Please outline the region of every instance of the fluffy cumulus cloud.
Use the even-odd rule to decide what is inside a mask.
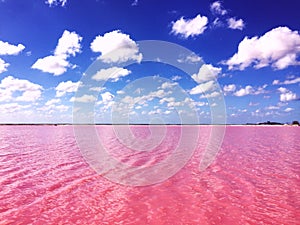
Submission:
[[[176,35],[180,35],[184,37],[185,38],[196,36],[197,36],[203,33],[207,27],[208,22],[208,18],[206,16],[202,16],[199,14],[194,18],[190,19],[186,19],[183,17],[182,17],[178,20],[172,23],[172,31],[170,31]]]
[[[90,46],[92,51],[101,53],[99,59],[106,63],[119,63],[128,61],[133,60],[139,62],[142,60],[142,55],[139,50],[137,43],[131,39],[129,35],[122,33],[119,29],[111,32],[106,33],[102,36],[100,35],[95,38],[92,42]]]
[[[261,94],[266,93],[265,88],[268,86],[266,85],[265,85],[261,87],[255,88],[250,85],[248,85],[244,88],[241,88],[235,92],[234,93],[235,96],[240,97],[247,95],[257,95]]]
[[[243,29],[245,25],[243,20],[242,19],[230,18],[227,20],[228,26],[228,28],[233,29],[243,30]]]
[[[220,95],[221,94],[215,90],[218,89],[217,76],[221,73],[222,69],[217,67],[215,67],[210,64],[203,64],[200,68],[197,74],[193,74],[192,77],[193,80],[198,83],[198,85],[190,90],[190,94],[194,95],[199,94],[203,94],[199,97],[201,98],[212,98],[216,97]]]
[[[260,37],[256,36],[251,38],[245,37],[239,44],[238,48],[238,52],[233,55],[230,59],[224,62],[230,70],[235,69],[243,70],[247,67],[253,65],[257,69],[271,65],[274,69],[283,69],[289,66],[294,65],[299,65],[297,58],[300,52],[300,36],[298,31],[293,31],[286,27],[279,27],[271,30]]]
[[[113,67],[106,69],[102,69],[97,72],[97,73],[92,76],[92,79],[99,81],[103,81],[110,80],[114,82],[118,81],[120,78],[128,75],[132,72],[131,71],[127,69],[118,67]]]
[[[37,69],[42,71],[45,72],[51,73],[56,76],[60,75],[66,72],[68,68],[73,66],[68,60],[69,56],[74,56],[78,53],[80,53],[82,37],[81,37],[76,33],[65,30],[62,36],[59,40],[54,52],[54,55],[47,56],[43,58],[38,59],[32,66],[33,69]]]
[[[217,67],[215,67],[210,64],[203,64],[200,68],[198,74],[194,74],[192,75],[192,79],[198,83],[204,82],[217,79],[218,75],[221,73],[222,69]]]
[[[215,81],[212,80],[204,83],[202,83],[200,84],[190,90],[190,94],[194,95],[197,94],[201,94],[211,91],[215,90],[217,87],[217,83],[216,85]]]
[[[7,42],[0,41],[0,55],[17,55],[25,49],[25,46],[21,44],[15,45],[10,44]]]
[[[60,75],[66,72],[68,67],[70,66],[69,62],[65,59],[59,56],[55,56],[51,55],[43,58],[38,59],[32,66],[33,69],[37,69],[42,71],[43,72],[51,73],[56,76]]]
[[[224,92],[234,92],[236,89],[236,85],[234,84],[228,84],[230,85],[225,85],[223,88]]]
[[[295,100],[297,99],[297,95],[291,91],[286,88],[282,87],[281,87],[277,89],[280,93],[280,100],[281,102],[285,102]]]
[[[0,73],[2,73],[6,71],[7,71],[7,67],[9,66],[9,63],[7,63],[3,60],[0,58]]]
[[[67,82],[63,82],[59,83],[55,89],[56,91],[56,97],[61,97],[65,95],[67,93],[71,93],[76,92],[79,86],[80,84],[81,86],[81,82],[79,80],[78,82],[66,81]]]
[[[213,2],[210,6],[210,9],[213,14],[219,15],[223,15],[227,14],[227,10],[225,10],[222,6],[220,1],[215,1],[217,2]]]
[[[101,94],[102,102],[110,102],[114,97],[114,95],[109,92],[105,92]]]
[[[67,0],[46,0],[46,4],[48,4],[50,6],[55,6],[60,5],[61,6],[65,6],[67,2]]]
[[[68,32],[70,31],[65,30],[62,36],[59,40],[55,50],[54,53],[54,55],[64,57],[62,58],[67,58],[70,56],[74,56],[81,51],[81,46],[80,42],[82,41],[82,37],[80,37],[77,33],[73,32]]]
[[[11,44],[7,42],[0,41],[0,55],[17,55],[25,49],[25,46],[21,44],[15,45]],[[7,68],[10,64],[4,61],[4,60],[0,58],[0,73],[7,71]]]
[[[40,98],[42,93],[43,87],[37,84],[35,84],[27,80],[19,79],[12,76],[8,76],[3,79],[2,80],[0,84],[0,102],[11,101],[11,100],[29,102],[33,102],[39,99]]]

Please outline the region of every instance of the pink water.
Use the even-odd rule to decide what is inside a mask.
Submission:
[[[196,151],[187,165],[174,176],[161,183],[143,187],[130,187],[111,182],[91,169],[83,158],[75,140],[72,126],[0,126],[0,224],[141,224],[226,224],[230,225],[239,224],[284,224],[289,225],[300,224],[300,127],[266,126],[227,126],[225,137],[219,153],[212,165],[203,172],[199,172],[199,163],[210,133],[211,126],[200,126],[201,133]],[[149,159],[153,163],[170,152],[169,148],[178,141],[177,134],[180,127],[170,126],[167,130],[168,136],[162,151],[134,154],[130,160],[138,165],[146,164]],[[121,143],[107,141],[114,138],[111,126],[98,126],[97,131],[104,137],[104,141],[113,149],[112,153],[123,161],[131,155],[129,149],[124,149],[124,157],[121,153],[122,147]],[[148,129],[139,126],[139,129],[133,129],[137,138],[145,138],[148,134]],[[162,155],[153,156],[154,153]]]

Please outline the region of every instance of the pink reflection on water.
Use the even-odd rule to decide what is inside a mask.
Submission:
[[[228,126],[222,147],[215,162],[205,172],[199,172],[199,163],[210,134],[210,126],[201,126],[197,150],[187,165],[174,176],[162,183],[145,187],[129,187],[110,182],[93,171],[84,160],[77,146],[72,126],[0,126],[0,224],[231,224],[300,224],[300,197],[299,184],[300,158],[299,127]],[[133,164],[154,163],[167,155],[178,140],[174,139],[177,127],[168,127],[168,135],[161,148],[156,151],[142,152],[133,152],[114,140],[112,129],[108,126],[98,126],[97,130],[105,143],[110,146],[111,152],[117,158]],[[146,139],[150,135],[149,129],[133,128],[133,133],[138,137]]]

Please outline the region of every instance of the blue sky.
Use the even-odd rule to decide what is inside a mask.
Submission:
[[[1,110],[0,123],[44,123],[73,122],[73,115],[83,118],[90,118],[96,122],[123,122],[154,123],[158,121],[166,123],[191,122],[207,123],[225,121],[225,114],[227,123],[237,123],[270,121],[287,122],[300,119],[300,43],[299,0],[261,1],[235,1],[231,0],[217,1],[152,1],[140,0],[136,1],[96,0],[77,1],[71,0],[0,0],[0,104]],[[153,41],[153,51],[158,48],[158,56],[151,62],[145,62],[147,52],[143,52],[143,40],[153,40],[169,42],[188,50],[192,54],[172,54],[168,44],[161,48]],[[169,65],[159,56],[165,53],[177,58],[175,64]],[[193,68],[192,74],[182,70],[180,66]]]

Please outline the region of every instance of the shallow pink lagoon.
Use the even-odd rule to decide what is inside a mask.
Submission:
[[[300,224],[300,127],[280,126],[227,126],[223,143],[216,160],[203,172],[199,172],[199,164],[210,135],[211,126],[199,126],[200,135],[195,152],[184,168],[171,178],[161,183],[142,187],[135,187],[114,183],[96,173],[85,161],[76,143],[72,126],[0,126],[0,224],[143,224],[244,224]],[[167,126],[166,135],[160,146],[155,151],[143,152],[133,152],[126,148],[122,148],[123,143],[118,142],[110,126],[98,126],[97,130],[103,143],[111,150],[110,154],[122,162],[137,166],[152,165],[171,154],[181,132],[180,126]],[[137,138],[145,139],[150,135],[147,127],[133,127],[132,131]]]

